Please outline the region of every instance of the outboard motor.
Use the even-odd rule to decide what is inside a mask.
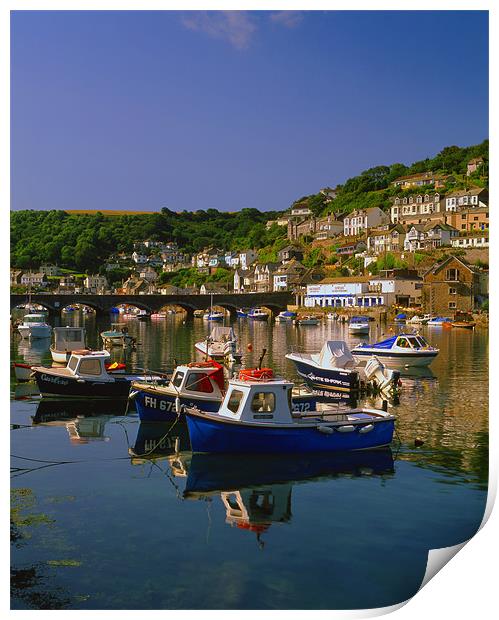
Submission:
[[[236,341],[232,340],[228,340],[224,345],[223,354],[224,352],[224,357],[228,358],[229,362],[234,362],[235,360],[235,356],[237,345]]]
[[[400,376],[400,372],[395,370],[387,369],[376,356],[372,356],[367,362],[364,369],[367,380],[376,382],[377,388],[381,391],[394,391],[398,385]]]

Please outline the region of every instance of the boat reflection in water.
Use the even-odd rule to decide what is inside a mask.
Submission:
[[[112,408],[109,402],[101,401],[74,401],[42,399],[38,404],[36,412],[32,419],[32,425],[57,426],[66,427],[71,444],[83,444],[92,441],[109,441],[109,437],[104,434],[106,423],[112,418],[126,414],[126,403],[112,403]]]
[[[131,461],[133,465],[142,464],[148,461],[154,461],[160,459],[166,459],[170,462],[170,457],[175,457],[178,453],[185,452],[190,450],[190,445],[188,431],[184,419],[180,418],[172,422],[141,422],[139,426],[135,442],[133,448],[129,448],[129,454],[132,458]]]
[[[23,358],[26,363],[32,364],[42,364],[45,355],[49,353],[50,338],[46,338],[42,339],[36,339],[31,341],[27,340],[21,340],[17,346],[18,354]]]
[[[386,448],[377,450],[337,453],[290,455],[256,455],[232,456],[216,454],[179,454],[169,460],[173,475],[186,477],[183,499],[205,500],[219,495],[225,508],[227,524],[255,533],[258,545],[263,548],[262,534],[268,531],[272,524],[290,522],[292,517],[292,489],[295,484],[330,479],[341,476],[375,476],[387,477],[394,475],[394,462],[391,450]]]

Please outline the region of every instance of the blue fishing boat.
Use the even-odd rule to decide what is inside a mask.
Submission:
[[[269,315],[260,308],[253,308],[248,312],[247,317],[250,319],[260,321],[264,321],[268,320],[269,316]]]
[[[226,390],[225,378],[222,365],[213,360],[198,362],[177,366],[169,382],[165,385],[158,385],[148,382],[136,381],[131,384],[130,397],[133,401],[141,422],[163,422],[175,419],[179,413],[183,413],[188,407],[196,407],[204,411],[214,412],[218,411],[222,403]],[[292,393],[292,406],[294,411],[303,413],[314,409],[317,401],[316,397],[310,389],[304,387],[296,386]]]
[[[252,375],[247,373],[230,380],[224,400],[218,412],[212,413],[195,408],[187,408],[185,413],[193,452],[236,453],[266,453],[271,454],[325,452],[340,452],[376,448],[389,445],[393,437],[395,417],[386,411],[368,408],[359,408],[341,411],[317,410],[301,414],[293,413],[291,407],[291,391],[294,384],[283,379],[256,373]]]
[[[400,323],[405,323],[407,318],[407,315],[404,313],[400,313],[395,316],[395,322]]]
[[[236,311],[237,318],[247,318],[248,312],[245,310],[241,308]]]
[[[358,363],[362,363],[374,355],[381,360],[383,364],[389,368],[403,368],[409,366],[426,366],[430,364],[439,353],[439,349],[430,346],[422,335],[415,333],[401,333],[374,344],[362,344],[355,347],[351,352],[353,356]]]
[[[295,319],[297,315],[297,313],[296,312],[288,311],[282,311],[276,316],[275,321],[279,323],[289,323]]]
[[[110,309],[110,313],[115,314],[119,314],[119,309],[117,307],[113,307]]]

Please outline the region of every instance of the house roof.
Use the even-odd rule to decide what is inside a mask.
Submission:
[[[372,279],[372,276],[350,276],[348,277],[336,277],[330,278],[332,277],[322,279],[319,284],[349,283],[362,282],[367,282]]]
[[[423,277],[424,277],[431,272],[436,273],[446,266],[450,261],[454,260],[460,263],[463,267],[467,269],[473,273],[477,273],[466,261],[454,255],[449,255],[446,259],[439,263],[436,263],[430,267],[427,271],[424,272]]]
[[[479,195],[482,193],[488,193],[486,189],[484,188],[475,187],[467,190],[456,190],[447,194],[446,198],[453,197],[468,196]]]

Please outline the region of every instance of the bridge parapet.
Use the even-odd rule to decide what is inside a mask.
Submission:
[[[176,305],[183,308],[190,314],[195,310],[206,310],[210,308],[212,301],[214,306],[219,306],[228,310],[233,314],[239,307],[247,308],[260,306],[269,308],[274,314],[286,309],[287,305],[293,303],[294,297],[292,292],[278,292],[274,293],[246,293],[238,294],[234,293],[207,295],[93,295],[77,294],[55,295],[47,293],[31,294],[31,302],[44,306],[52,314],[59,312],[65,307],[69,305],[79,304],[91,307],[99,314],[109,314],[112,307],[122,304],[134,306],[150,312],[156,312],[168,305]],[[18,305],[26,302],[26,295],[12,294],[11,299],[11,310]]]

